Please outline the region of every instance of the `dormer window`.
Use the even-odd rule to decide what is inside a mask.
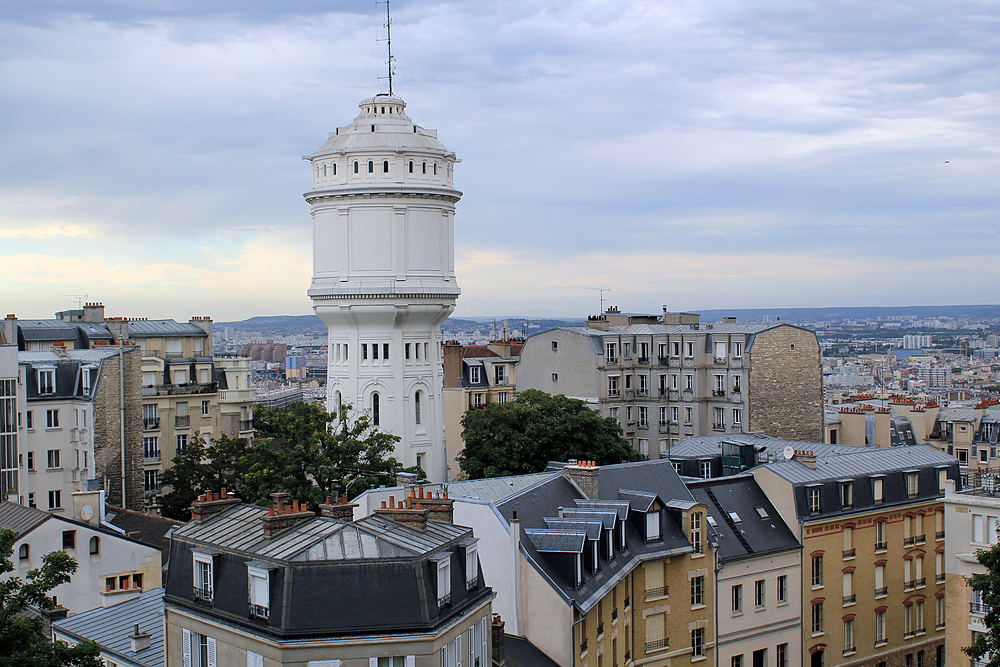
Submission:
[[[873,501],[876,504],[880,504],[884,502],[883,485],[883,476],[875,476],[871,477]]]
[[[37,375],[37,380],[38,392],[40,395],[45,394],[54,394],[56,390],[55,379],[55,367],[45,367],[36,369]]]
[[[196,600],[212,602],[214,595],[214,570],[213,555],[201,552],[193,552],[193,593]]]
[[[477,540],[470,540],[465,546],[466,573],[467,589],[472,590],[478,586],[479,571],[478,564],[478,557]]]
[[[646,532],[646,540],[647,542],[661,539],[661,532],[660,511],[657,509],[652,509],[645,514]]]
[[[251,618],[268,619],[270,607],[269,583],[269,569],[258,564],[248,564],[249,614]]]
[[[451,601],[451,574],[450,570],[451,558],[451,553],[441,555],[436,558],[437,580],[437,598],[438,606],[442,607],[450,605]]]
[[[918,477],[918,471],[905,471],[907,491],[908,497],[915,497],[919,494]]]
[[[840,484],[840,492],[842,508],[847,509],[853,507],[853,482],[849,481],[842,481]]]
[[[702,514],[699,512],[693,512],[690,516],[690,540],[695,553],[703,553],[701,537],[702,533]]]
[[[810,514],[818,514],[820,511],[820,486],[814,486],[806,489],[809,510]]]
[[[470,383],[477,384],[481,382],[481,368],[477,366],[473,366],[469,368],[470,372]]]

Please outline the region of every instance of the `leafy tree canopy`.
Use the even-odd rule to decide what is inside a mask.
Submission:
[[[981,661],[985,667],[1000,667],[1000,542],[989,549],[981,549],[976,552],[977,560],[986,568],[986,572],[971,576],[969,583],[970,588],[980,592],[982,605],[987,609],[982,623],[989,629],[986,633],[973,633],[974,641],[971,646],[962,648],[964,652],[975,660]]]
[[[420,479],[427,476],[418,468],[404,469],[391,454],[399,437],[379,430],[366,413],[356,413],[349,404],[341,405],[337,413],[327,413],[321,406],[299,402],[283,408],[256,408],[254,416],[256,437],[252,443],[245,440],[222,437],[207,444],[200,438],[194,438],[185,451],[176,457],[172,468],[163,475],[163,484],[171,488],[163,497],[164,515],[179,519],[187,518],[187,509],[200,493],[225,487],[247,502],[262,505],[270,504],[269,494],[277,490],[289,491],[293,498],[307,503],[314,509],[328,497],[346,496],[352,497],[373,486],[394,483],[396,472],[403,470],[416,473]]]
[[[71,647],[63,642],[52,642],[41,634],[42,622],[24,613],[28,606],[38,609],[51,609],[56,605],[48,593],[55,587],[70,580],[77,567],[76,562],[62,550],[43,555],[41,567],[27,572],[25,580],[13,576],[0,583],[0,667],[103,667],[97,644],[90,641],[82,642]],[[0,578],[14,571],[12,557],[16,534],[9,530],[0,530]]]
[[[538,390],[530,389],[519,392],[513,400],[467,411],[462,419],[465,448],[458,456],[462,470],[471,478],[495,477],[540,472],[551,460],[566,461],[570,459],[591,460],[604,465],[640,460],[641,456],[623,437],[623,431],[615,419],[602,417],[582,400],[572,399],[560,394],[554,396]]]

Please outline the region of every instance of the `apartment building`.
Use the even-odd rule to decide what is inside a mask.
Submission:
[[[64,514],[51,513],[7,501],[0,502],[0,529],[12,529],[17,535],[11,561],[15,570],[0,578],[17,577],[24,579],[28,572],[41,567],[43,555],[61,549],[74,558],[78,567],[71,581],[55,587],[50,593],[59,605],[74,614],[98,607],[109,607],[138,597],[142,592],[162,585],[160,550],[124,536],[103,521],[103,503],[99,492],[73,494],[69,511]]]
[[[464,448],[461,419],[468,410],[494,403],[502,403],[512,399],[516,389],[516,371],[523,340],[503,338],[484,345],[462,345],[455,341],[446,341],[441,349],[444,367],[443,386],[444,413],[448,468],[447,482],[454,478],[461,472],[457,457]]]
[[[213,356],[213,323],[209,317],[194,317],[188,322],[107,317],[102,303],[87,303],[82,309],[57,312],[53,320],[19,320],[11,314],[2,322],[5,341],[16,341],[23,354],[103,354],[104,365],[115,362],[116,349],[132,351],[125,355],[125,402],[131,406],[134,398],[136,414],[127,413],[126,433],[127,508],[157,510],[161,476],[176,454],[184,449],[193,437],[253,437],[253,406],[257,395],[251,384],[250,360],[236,355]],[[114,410],[103,411],[97,404],[95,434],[100,434],[106,421],[109,438],[113,432]],[[104,475],[102,449],[99,441],[97,453],[99,480],[107,476],[113,503],[121,504],[111,474]],[[109,459],[121,460],[120,448],[107,447]]]
[[[22,413],[19,402],[23,393],[19,389],[18,351],[16,345],[0,345],[0,500],[7,500],[17,502],[19,494],[23,488],[23,482],[20,478],[21,474],[20,451],[18,439],[19,420]]]
[[[621,313],[611,307],[606,313],[589,318],[586,326],[562,327],[531,336],[526,340],[517,365],[520,388],[533,388],[583,399],[598,407],[603,415],[618,418],[629,441],[647,457],[656,458],[686,437],[718,433],[762,432],[785,439],[818,441],[823,435],[823,402],[822,369],[816,332],[785,324],[739,324],[731,317],[718,324],[701,324],[698,314],[664,312],[662,316]]]
[[[718,607],[718,664],[733,667],[789,667],[796,664],[802,654],[801,549],[798,541],[751,475],[746,473],[717,479],[690,481],[686,484],[696,499],[707,507],[707,521],[718,545],[718,566],[715,595]]]
[[[220,665],[339,667],[448,667],[488,664],[491,654],[491,589],[486,587],[477,556],[477,541],[471,529],[451,523],[451,502],[446,498],[408,499],[358,521],[351,521],[352,504],[321,505],[322,516],[316,516],[283,493],[271,494],[275,504],[267,509],[241,503],[238,499],[227,497],[224,490],[193,503],[193,520],[173,532],[171,540],[171,570],[165,593],[166,664],[210,667]]]
[[[662,666],[705,662],[713,665],[715,645],[715,542],[704,504],[697,501],[665,460],[600,467],[586,462],[532,475],[448,483],[448,495],[455,500],[455,520],[473,527],[481,542],[479,551],[484,574],[498,592],[493,609],[503,617],[508,632],[526,639],[558,664],[595,667],[632,664]],[[355,499],[360,515],[371,511],[390,494],[399,494],[402,489],[375,489]]]
[[[945,647],[945,508],[942,502],[947,480],[959,483],[958,461],[930,445],[887,448],[868,447],[840,455],[834,452],[818,457],[815,452],[789,447],[781,458],[750,471],[802,544],[803,650],[800,663],[817,667],[824,665],[941,665]]]

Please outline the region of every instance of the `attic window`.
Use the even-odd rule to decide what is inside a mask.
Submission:
[[[733,522],[738,524],[742,522],[742,520],[736,511],[731,511],[728,513]]]
[[[756,507],[755,509],[761,519],[766,520],[770,518],[766,510],[762,507]]]
[[[714,517],[710,514],[708,517],[708,522],[713,528],[717,528],[718,524]]]
[[[37,378],[38,394],[55,394],[55,367],[44,367],[37,369]]]
[[[661,539],[660,514],[659,510],[651,510],[645,514],[646,526],[646,542]]]

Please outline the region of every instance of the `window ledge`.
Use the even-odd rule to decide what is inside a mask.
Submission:
[[[689,608],[692,610],[697,610],[706,608],[706,604],[695,604],[697,605],[693,605]]]
[[[824,585],[820,584],[822,585],[815,585],[811,587],[811,590],[819,590],[824,588]]]
[[[885,646],[888,644],[887,640],[880,640],[875,642],[875,648],[877,648]]]
[[[812,639],[813,638],[824,636],[825,633],[821,631],[822,632],[815,632],[810,635]]]
[[[732,617],[738,617],[743,616],[743,612],[742,611],[738,611],[736,612],[732,612]]]
[[[691,559],[696,559],[705,557],[707,555],[703,552],[695,552],[697,553],[692,553],[690,556]]]
[[[784,602],[779,602],[775,605],[780,607],[784,606],[787,606],[789,603],[786,601],[782,601]]]
[[[46,468],[46,472],[60,472],[64,470],[62,467],[57,467],[53,468]]]
[[[766,611],[767,607],[765,606],[756,606],[754,610],[756,614],[758,612]]]
[[[707,659],[707,656],[703,655],[699,656],[693,656],[691,660],[692,664],[693,663],[704,661]]]

